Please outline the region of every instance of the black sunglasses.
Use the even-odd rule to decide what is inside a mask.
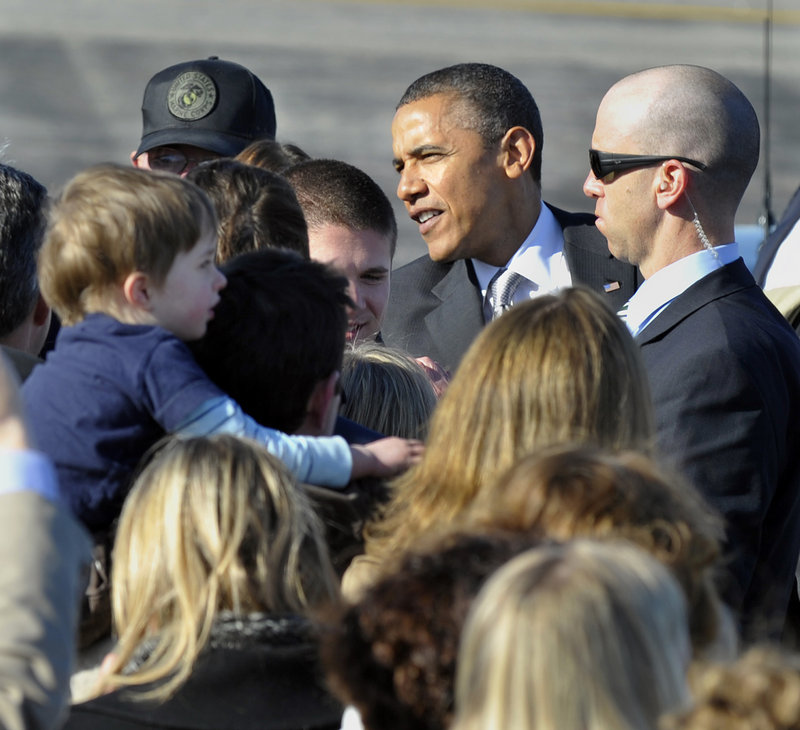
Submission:
[[[677,160],[694,166],[701,170],[706,170],[706,165],[691,159],[678,156],[658,156],[602,152],[591,148],[589,154],[591,170],[596,179],[610,182],[615,178],[605,179],[610,175],[670,160]]]

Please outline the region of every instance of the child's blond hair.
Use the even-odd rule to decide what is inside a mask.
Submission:
[[[109,163],[91,167],[79,173],[67,183],[51,210],[47,232],[39,257],[39,277],[42,294],[65,325],[75,324],[92,311],[104,311],[113,314],[112,288],[121,285],[129,274],[138,270],[151,276],[156,284],[163,283],[177,254],[191,250],[208,227],[215,231],[216,219],[212,203],[197,186],[175,175],[153,172]]]

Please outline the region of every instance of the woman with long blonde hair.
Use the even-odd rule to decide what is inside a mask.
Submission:
[[[518,305],[486,327],[470,347],[433,415],[423,460],[393,483],[393,497],[381,516],[365,528],[366,555],[357,557],[345,577],[343,589],[347,598],[356,598],[365,585],[426,530],[447,528],[469,507],[481,491],[497,492],[499,477],[519,459],[539,447],[557,443],[588,443],[614,450],[625,448],[651,452],[654,428],[649,387],[638,349],[624,324],[594,292],[577,286],[552,295],[544,295]]]
[[[115,543],[112,576],[113,618],[119,642],[104,664],[99,693],[109,693],[74,707],[66,728],[165,727],[199,728],[220,727],[300,727],[337,728],[341,710],[315,680],[316,639],[307,613],[338,597],[337,583],[327,552],[322,527],[306,498],[280,462],[259,445],[230,435],[167,441],[142,470],[123,507]]]

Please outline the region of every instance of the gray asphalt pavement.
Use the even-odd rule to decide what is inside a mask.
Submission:
[[[153,73],[173,63],[214,54],[247,65],[270,87],[276,100],[279,139],[297,144],[313,155],[345,159],[372,174],[394,200],[395,174],[391,166],[390,124],[395,104],[409,82],[429,70],[460,61],[485,61],[508,68],[527,84],[539,103],[545,127],[544,190],[546,200],[565,208],[590,211],[594,206],[581,193],[596,106],[608,87],[625,74],[648,66],[677,62],[707,65],[728,76],[746,92],[756,106],[764,128],[764,3],[703,0],[694,3],[602,2],[538,2],[534,0],[440,0],[436,4],[307,0],[113,0],[0,0],[0,143],[5,147],[0,159],[28,171],[54,190],[82,167],[104,160],[126,162],[140,135],[140,103],[145,84]],[[778,216],[800,181],[800,1],[776,0],[772,45],[770,152],[773,213]],[[765,156],[740,210],[739,223],[755,223],[763,209]],[[424,244],[398,203],[400,234],[397,264],[424,253]]]

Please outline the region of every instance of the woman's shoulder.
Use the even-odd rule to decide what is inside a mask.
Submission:
[[[235,714],[235,726],[241,730],[248,730],[295,727],[338,730],[343,708],[326,690],[318,668],[316,640],[310,625],[304,618],[290,616],[276,617],[259,614],[243,617],[224,613],[215,624],[207,649],[200,655],[190,677],[170,699],[159,703],[142,701],[135,696],[143,690],[121,689],[73,707],[65,728],[69,730],[93,730],[100,727],[116,730],[141,727],[203,730],[230,727]]]

